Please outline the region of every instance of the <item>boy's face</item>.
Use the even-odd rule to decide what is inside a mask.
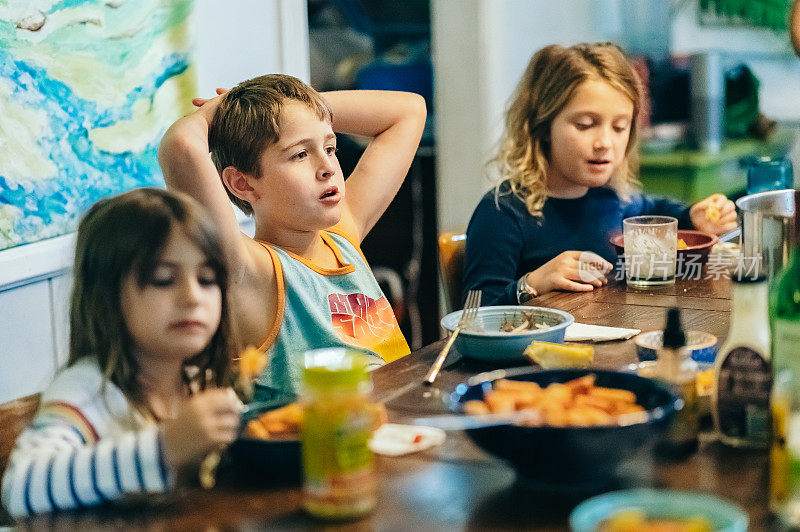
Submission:
[[[256,215],[271,224],[286,229],[303,231],[325,229],[339,222],[341,215],[341,204],[345,193],[342,173],[336,154],[337,139],[329,123],[319,118],[310,108],[299,102],[289,101],[283,105],[279,121],[280,139],[264,150],[260,160],[261,178],[251,182],[260,198],[253,207]]]
[[[567,104],[551,123],[549,167],[547,178],[548,192],[563,197],[580,197],[591,187],[603,186],[624,163],[633,117],[633,103],[628,96],[603,80],[587,80],[578,86]]]

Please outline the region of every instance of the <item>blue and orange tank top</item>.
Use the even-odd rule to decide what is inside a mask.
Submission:
[[[265,400],[298,395],[302,369],[302,355],[306,350],[324,347],[355,347],[364,350],[376,366],[407,355],[410,351],[389,302],[383,293],[357,243],[346,233],[335,226],[320,233],[323,241],[334,253],[338,266],[332,269],[324,268],[305,258],[261,242],[274,263],[278,292],[278,307],[275,321],[260,349],[268,354],[268,366],[257,382],[256,400]]]

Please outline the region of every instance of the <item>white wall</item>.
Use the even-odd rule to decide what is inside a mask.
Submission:
[[[68,300],[71,280],[70,269],[74,247],[74,234],[0,251],[0,403],[40,391],[51,379],[55,370],[66,360],[68,331],[67,320]],[[288,73],[307,81],[309,76],[306,0],[238,0],[234,2],[219,2],[215,0],[198,0],[195,13],[199,94],[205,96],[213,95],[216,86],[228,87],[244,79],[270,72]],[[245,232],[252,234],[252,222],[242,224]]]
[[[437,211],[439,231],[463,229],[465,212],[474,207],[474,199],[484,187],[479,169],[488,152],[490,142],[487,91],[485,70],[490,63],[485,60],[486,47],[481,38],[487,24],[481,21],[487,6],[481,0],[433,0],[431,7],[432,37],[432,55],[434,78],[434,93],[436,153]]]
[[[279,72],[295,76],[307,82],[310,78],[310,72],[306,0],[236,0],[229,2],[214,0],[197,0],[195,5],[197,53],[196,60],[199,94],[205,96],[213,95],[216,87],[230,87],[241,81],[266,73]]]
[[[74,235],[66,235],[37,243],[24,245],[0,252],[0,402],[40,391],[49,382],[54,372],[67,359],[67,312],[70,278],[69,269],[71,265],[74,246]]]

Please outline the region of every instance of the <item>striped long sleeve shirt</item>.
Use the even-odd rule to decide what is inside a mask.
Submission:
[[[104,380],[95,360],[86,358],[61,371],[42,396],[41,405],[31,425],[20,435],[2,480],[2,503],[13,516],[26,516],[38,513],[96,505],[131,494],[161,492],[170,489],[173,483],[172,474],[166,465],[158,426],[140,415],[116,386]]]

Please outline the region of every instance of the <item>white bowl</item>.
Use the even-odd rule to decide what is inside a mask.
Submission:
[[[460,331],[453,346],[464,356],[489,362],[505,362],[518,361],[524,359],[524,351],[534,340],[563,344],[566,328],[574,322],[574,317],[569,313],[554,309],[517,305],[493,306],[479,308],[475,322],[469,329]],[[513,326],[520,325],[524,321],[523,313],[532,315],[536,323],[544,323],[549,327],[545,329],[531,329],[516,333],[502,332],[501,327],[505,320]],[[442,327],[451,332],[457,327],[462,311],[458,310],[447,315],[441,321]]]

